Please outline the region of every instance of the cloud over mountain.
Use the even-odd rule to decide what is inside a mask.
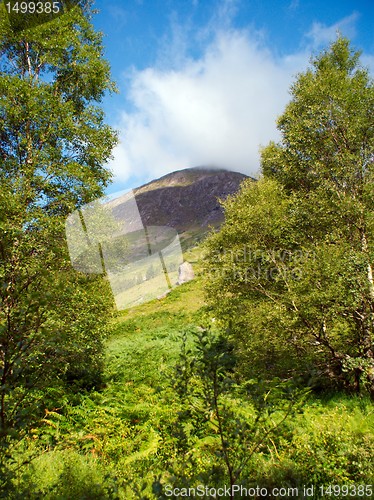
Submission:
[[[201,165],[229,168],[255,177],[259,169],[259,147],[278,137],[275,121],[284,108],[289,99],[288,89],[298,72],[306,69],[311,49],[336,37],[336,28],[354,30],[355,14],[331,26],[315,24],[305,36],[305,47],[295,54],[279,55],[275,47],[268,48],[261,33],[249,30],[232,29],[228,20],[218,29],[210,29],[210,36],[200,32],[200,37],[206,40],[198,54],[193,57],[185,49],[188,42],[182,28],[175,28],[170,48],[164,47],[161,64],[140,71],[134,70],[130,78],[126,97],[131,111],[123,111],[119,125],[121,142],[114,152],[115,159],[110,165],[118,181],[151,179],[177,169]],[[170,58],[169,65],[167,59],[168,53]]]

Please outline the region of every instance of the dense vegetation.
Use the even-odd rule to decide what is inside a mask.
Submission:
[[[57,407],[65,392],[97,386],[100,382],[103,365],[103,342],[113,304],[107,284],[100,276],[85,276],[72,270],[65,240],[65,219],[70,212],[100,195],[109,182],[110,174],[102,165],[109,157],[116,138],[115,133],[103,122],[103,114],[98,104],[106,91],[112,89],[107,62],[102,60],[101,38],[93,29],[87,17],[77,8],[54,21],[20,31],[12,30],[2,2],[0,6],[0,159],[0,298],[0,488],[4,491],[11,487],[12,476],[6,466],[14,444],[21,440],[43,416],[45,408]]]
[[[310,69],[298,78],[291,90],[292,99],[279,121],[282,140],[262,150],[263,177],[257,182],[246,181],[238,194],[225,201],[225,224],[201,246],[189,251],[184,257],[195,264],[197,279],[175,289],[166,297],[110,317],[112,299],[104,276],[89,277],[70,268],[64,234],[66,215],[102,194],[110,176],[103,166],[115,142],[115,134],[105,124],[98,104],[105,91],[113,89],[102,53],[101,38],[93,30],[87,13],[75,8],[55,21],[14,33],[3,16],[0,26],[0,123],[0,209],[1,305],[0,328],[0,498],[62,499],[173,498],[186,491],[181,488],[218,488],[240,486],[257,492],[248,496],[260,498],[302,498],[305,486],[315,489],[308,497],[322,498],[321,486],[335,485],[348,487],[333,497],[370,498],[374,467],[373,358],[373,114],[373,84],[347,40],[341,38],[313,61]],[[211,498],[214,493],[206,491],[200,497]],[[280,496],[271,489],[286,488]]]
[[[181,286],[161,301],[154,301],[117,316],[112,337],[108,340],[104,387],[97,391],[90,391],[73,401],[67,396],[61,398],[58,406],[45,408],[45,416],[13,453],[14,461],[8,464],[16,471],[15,489],[9,497],[64,499],[77,498],[167,498],[168,485],[181,488],[205,484],[215,488],[231,482],[217,425],[217,417],[211,396],[214,387],[210,373],[227,373],[219,382],[218,405],[228,443],[226,447],[235,472],[241,472],[236,483],[249,487],[296,487],[313,484],[370,484],[372,480],[374,441],[373,435],[374,417],[371,402],[367,397],[350,396],[340,393],[304,396],[299,400],[293,389],[274,383],[267,400],[263,400],[261,388],[254,380],[239,384],[234,378],[232,349],[225,349],[225,355],[217,360],[226,344],[210,332],[202,340],[201,319],[206,312],[203,297],[203,284],[200,276],[196,281]],[[30,463],[20,467],[20,459]],[[183,336],[188,342],[184,350]]]
[[[374,86],[367,70],[359,66],[359,54],[354,52],[346,39],[339,38],[331,47],[313,60],[311,68],[299,76],[291,89],[291,100],[277,124],[282,136],[278,144],[272,143],[262,150],[263,176],[257,184],[246,183],[239,194],[225,202],[225,224],[220,232],[212,236],[208,242],[207,271],[211,276],[208,299],[216,316],[224,326],[229,328],[242,357],[248,375],[262,372],[262,376],[300,377],[313,386],[343,387],[358,392],[368,390],[374,398],[374,352],[373,348],[374,320],[373,246],[374,144],[373,120],[374,112]]]

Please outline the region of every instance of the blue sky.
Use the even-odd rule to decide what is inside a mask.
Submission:
[[[337,30],[352,40],[353,46],[363,52],[362,61],[374,74],[374,0],[313,0],[130,0],[96,0],[95,7],[100,11],[94,17],[95,27],[104,33],[105,54],[112,67],[112,75],[118,86],[119,94],[105,97],[104,104],[108,122],[119,131],[121,143],[114,151],[114,159],[109,165],[114,173],[114,182],[107,193],[135,187],[174,170],[201,165],[224,167],[254,176],[259,173],[259,147],[279,137],[274,123],[289,99],[288,90],[297,73],[306,69],[311,54],[316,54],[335,38]]]

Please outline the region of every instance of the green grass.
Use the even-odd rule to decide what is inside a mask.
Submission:
[[[61,407],[47,414],[42,427],[34,430],[28,441],[28,453],[37,453],[37,458],[19,472],[12,498],[80,499],[155,498],[152,493],[152,483],[158,475],[164,482],[168,480],[168,461],[181,459],[172,437],[172,432],[179,408],[172,386],[174,374],[173,369],[180,352],[182,334],[186,329],[198,327],[204,320],[205,305],[202,284],[197,266],[197,276],[195,280],[176,288],[167,296],[118,313],[113,321],[113,332],[107,343],[105,385],[100,391],[88,393],[74,404],[67,401],[61,403]],[[374,460],[374,415],[372,403],[368,399],[337,394],[329,396],[310,398],[302,410],[289,419],[267,447],[261,450],[248,465],[246,480],[269,487],[275,486],[313,484],[345,484],[369,482],[373,480]],[[209,447],[202,451],[197,448],[188,452],[196,458],[202,472],[217,459],[214,453],[208,461]],[[190,252],[188,261],[199,260],[199,248]]]
[[[29,490],[38,487],[45,498],[68,498],[71,491],[80,491],[77,476],[72,476],[73,484],[64,489],[62,482],[73,463],[81,475],[83,485],[92,478],[103,483],[97,494],[105,495],[107,490],[105,474],[120,478],[121,498],[130,498],[133,486],[141,483],[144,469],[150,473],[148,480],[152,481],[152,470],[157,462],[160,439],[157,432],[158,426],[173,419],[173,395],[169,387],[173,376],[172,368],[178,358],[183,331],[199,323],[204,305],[203,294],[200,279],[175,288],[166,298],[146,303],[127,311],[118,312],[113,325],[113,332],[107,343],[105,386],[101,391],[87,394],[77,406],[67,405],[58,412],[49,413],[42,428],[35,432],[34,439],[41,445],[46,442],[48,450],[31,463],[26,483]],[[97,493],[87,489],[87,498]],[[60,489],[61,497],[56,493],[56,488]],[[43,481],[36,480],[43,474]],[[31,477],[35,477],[36,483],[32,483]]]

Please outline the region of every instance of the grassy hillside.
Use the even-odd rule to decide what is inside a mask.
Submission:
[[[61,407],[47,411],[41,428],[36,429],[19,451],[19,461],[30,458],[29,464],[19,468],[14,463],[16,492],[14,497],[58,499],[165,498],[165,484],[172,484],[177,487],[205,484],[215,486],[228,483],[212,415],[207,422],[197,422],[199,399],[194,399],[195,408],[188,408],[178,399],[175,388],[176,373],[174,368],[180,356],[184,331],[188,346],[192,346],[192,330],[197,331],[204,320],[205,309],[202,282],[197,264],[197,279],[175,289],[166,297],[118,314],[114,320],[112,336],[108,339],[105,381],[101,389],[76,398],[76,404],[62,400]],[[258,485],[270,489],[276,487],[297,487],[301,490],[304,485],[344,484],[352,486],[371,482],[374,468],[374,413],[369,401],[362,398],[352,398],[339,394],[321,399],[311,395],[302,407],[298,407],[271,438],[263,443],[245,466],[239,482],[247,487]],[[233,398],[228,395],[225,400],[240,419],[253,419],[253,408],[248,399]],[[232,443],[233,454],[240,458],[248,452],[240,438]],[[196,249],[186,256],[191,262],[198,259],[200,250]],[[353,494],[350,498],[363,498]],[[313,498],[319,498],[316,490]]]

